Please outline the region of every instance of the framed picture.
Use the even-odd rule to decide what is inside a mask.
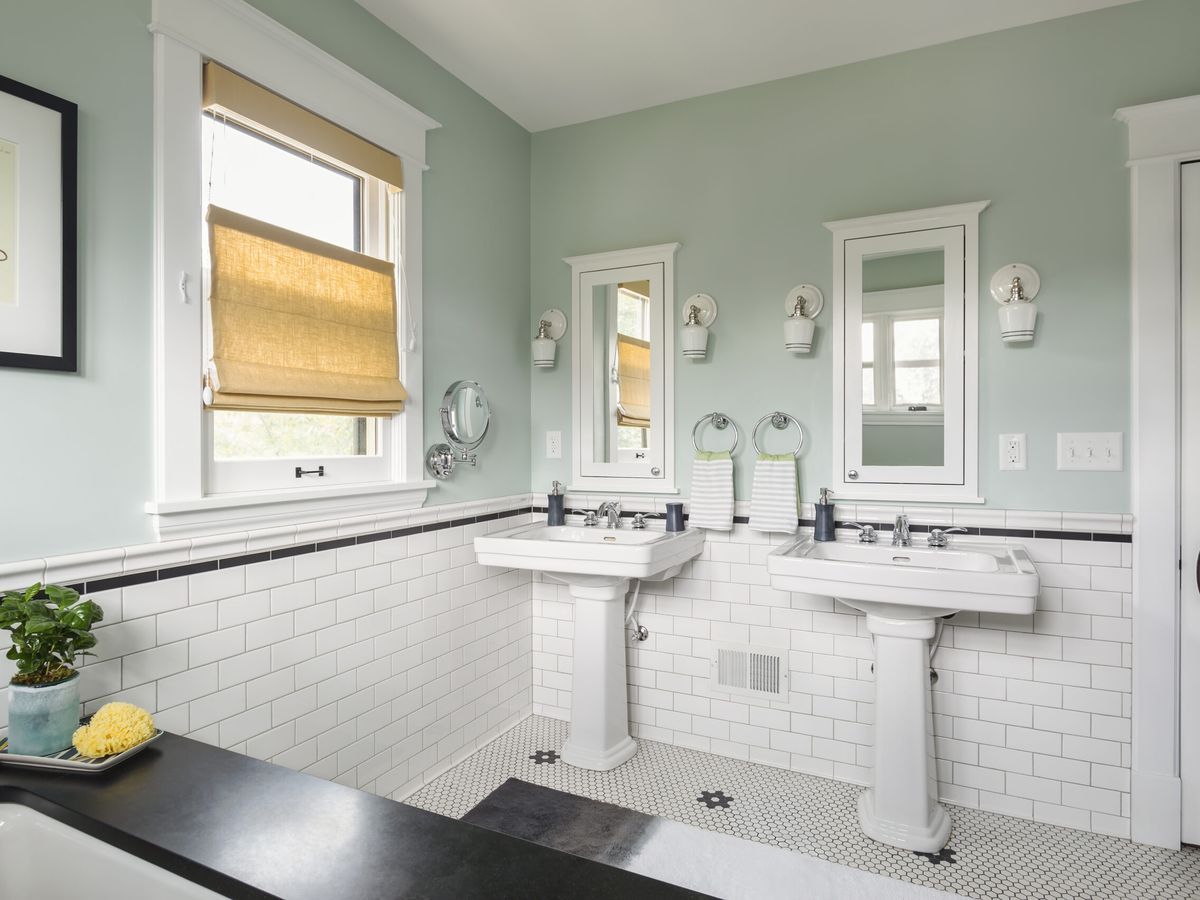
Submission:
[[[77,368],[76,193],[77,179],[77,105],[0,75],[0,366],[76,372]]]

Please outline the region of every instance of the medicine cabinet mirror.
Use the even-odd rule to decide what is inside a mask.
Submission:
[[[674,492],[674,441],[672,372],[673,348],[672,310],[674,306],[673,261],[678,243],[566,258],[572,270],[573,327],[572,332],[572,490],[639,492]]]
[[[841,497],[890,500],[978,501],[978,380],[977,327],[978,300],[977,225],[983,202],[825,223],[834,234],[834,490]]]

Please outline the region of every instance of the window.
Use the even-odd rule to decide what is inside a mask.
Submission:
[[[864,412],[878,415],[923,417],[940,416],[943,406],[942,363],[943,329],[942,314],[936,310],[910,310],[887,314],[865,315],[862,322],[862,352],[863,356],[862,401]]]
[[[234,120],[223,111],[227,97],[247,109],[240,92],[263,90],[216,66],[215,98],[210,82],[215,64],[206,65],[206,108],[201,114],[204,208],[225,210],[329,245],[384,260],[397,259],[392,223],[397,219],[390,207],[401,200],[387,183],[258,123]],[[269,401],[266,409],[217,407],[206,412],[204,427],[205,478],[207,491],[214,494],[296,486],[297,479],[344,484],[387,480],[389,467],[386,419],[372,415],[278,411]],[[213,360],[215,327],[211,301],[205,305],[205,360]],[[204,240],[205,297],[209,296],[212,247]],[[302,339],[284,324],[274,332],[283,343]],[[345,354],[351,371],[357,366],[355,347],[331,351]],[[354,302],[355,298],[335,295],[323,298],[326,303]],[[287,127],[288,119],[268,110],[278,126]],[[219,375],[214,361],[208,364],[213,377]],[[296,270],[301,281],[308,277],[305,269]]]
[[[649,394],[649,378],[630,378],[630,370],[636,370],[645,376],[649,368],[648,349],[650,336],[648,283],[637,282],[618,285],[615,343],[618,367],[625,370],[625,378],[618,377],[617,419],[616,438],[617,460],[630,461],[647,448],[649,431],[648,427],[626,424],[632,418],[643,418],[646,414],[622,415],[621,383],[626,384],[626,394],[631,393],[629,386],[635,386],[634,392],[643,398],[634,402],[634,407],[644,407]],[[621,363],[622,352],[634,355],[633,366],[628,361]],[[622,337],[633,340],[621,341]]]

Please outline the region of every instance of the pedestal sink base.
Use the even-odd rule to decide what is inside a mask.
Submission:
[[[858,803],[858,816],[861,828],[866,835],[876,840],[889,845],[924,853],[935,853],[945,847],[951,832],[951,821],[944,808],[933,802],[931,820],[924,826],[879,819],[874,810],[874,789],[869,789],[861,794]]]
[[[629,580],[594,577],[591,585],[581,584],[582,578],[569,585],[575,608],[574,623],[572,689],[572,709],[569,736],[562,750],[562,760],[569,765],[600,771],[610,770],[623,763],[635,754],[637,746],[629,735],[624,632],[625,596],[629,589]]]
[[[864,832],[876,840],[908,850],[933,853],[943,848],[950,832],[950,818],[936,800],[937,783],[933,773],[933,755],[930,709],[929,642],[936,630],[933,619],[900,619],[867,613],[866,628],[875,638],[875,739],[873,787],[859,798],[859,819]]]
[[[564,745],[561,756],[563,762],[576,767],[599,771],[607,771],[617,767],[635,755],[637,746],[633,739],[627,735],[612,748],[601,750],[577,746],[570,736]]]

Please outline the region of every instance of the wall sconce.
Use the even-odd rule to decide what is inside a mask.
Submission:
[[[999,313],[1001,337],[1006,344],[1033,341],[1036,326],[1037,308],[1031,301],[1037,296],[1040,288],[1040,278],[1036,270],[1025,264],[1014,263],[1003,266],[991,277],[990,292],[1000,306]]]
[[[717,304],[709,294],[697,293],[688,298],[684,305],[684,323],[681,340],[682,353],[686,358],[701,359],[706,358],[709,328],[717,318]]]
[[[808,284],[802,284],[792,288],[785,301],[784,337],[786,349],[792,353],[803,354],[810,352],[815,328],[815,319],[823,308],[823,294],[816,286]]]
[[[555,364],[557,341],[564,336],[567,326],[567,321],[564,313],[557,309],[548,309],[541,315],[537,333],[532,342],[533,364],[534,368],[553,368]]]

